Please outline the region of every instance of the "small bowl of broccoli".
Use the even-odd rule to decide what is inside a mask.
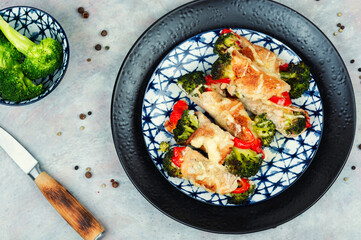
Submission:
[[[15,7],[10,7],[0,10],[0,103],[5,105],[18,106],[33,103],[45,97],[56,88],[64,76],[68,65],[69,57],[69,44],[64,30],[56,20],[46,12],[32,7],[17,6]]]

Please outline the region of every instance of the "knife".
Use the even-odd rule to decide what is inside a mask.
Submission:
[[[39,163],[18,141],[2,128],[0,126],[0,146],[15,162],[22,170],[32,178],[45,197],[57,211],[82,238],[88,240],[93,240],[102,238],[104,234],[104,229],[100,223],[96,220],[86,208],[79,203],[77,199],[73,196],[60,184],[44,171],[40,171]]]

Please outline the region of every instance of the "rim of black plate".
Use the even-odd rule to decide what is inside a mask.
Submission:
[[[312,23],[306,18],[290,8],[276,2],[264,0],[217,1],[213,0],[202,0],[184,4],[163,16],[146,30],[133,45],[124,60],[119,71],[112,96],[111,115],[112,136],[119,159],[126,173],[139,192],[154,206],[168,216],[186,225],[202,230],[218,233],[250,233],[275,227],[292,219],[304,212],[322,197],[336,179],[345,164],[350,152],[354,138],[356,123],[356,108],[351,81],[346,68],[338,52],[326,36]],[[141,108],[146,86],[155,68],[167,53],[185,39],[204,31],[232,27],[247,28],[267,34],[286,44],[310,66],[321,95],[324,114],[324,126],[319,147],[309,167],[296,182],[282,193],[268,200],[247,206],[231,207],[214,206],[195,200],[174,188],[161,174],[148,155],[141,129]],[[339,149],[341,142],[345,147]],[[135,67],[139,72],[131,71]]]
[[[27,8],[42,12],[49,16],[59,27],[64,35],[64,39],[68,45],[67,50],[68,57],[66,62],[65,64],[66,66],[61,77],[53,84],[51,90],[50,88],[48,89],[43,93],[35,98],[31,99],[21,102],[12,104],[8,104],[1,101],[0,100],[0,104],[7,106],[13,107],[19,107],[29,105],[43,99],[56,89],[64,77],[67,71],[69,63],[70,55],[70,47],[68,39],[65,31],[59,22],[51,15],[47,12],[41,9],[35,7],[18,5],[19,6],[12,6],[0,9],[0,13],[1,12],[5,10],[16,8]]]

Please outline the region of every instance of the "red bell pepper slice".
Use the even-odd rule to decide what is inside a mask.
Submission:
[[[261,140],[257,138],[257,140],[256,138],[254,144],[251,148],[251,150],[255,151],[257,153],[262,153],[262,157],[264,160],[265,156],[265,155],[262,148]]]
[[[232,81],[228,78],[226,78],[214,80],[213,79],[211,75],[207,75],[205,78],[206,82],[206,85],[215,84],[224,83],[228,84]]]
[[[287,63],[285,63],[279,66],[279,70],[284,71],[286,71],[288,67],[289,64]]]
[[[223,34],[232,33],[238,37],[239,39],[240,37],[240,36],[232,30],[230,29],[223,29],[220,34],[222,35]],[[242,48],[240,42],[238,41],[235,43],[240,47]]]
[[[237,138],[235,138],[233,139],[234,145],[235,147],[243,149],[247,149],[251,148],[254,144],[255,142],[255,138],[250,129],[246,127],[242,127],[242,132],[248,137],[246,138],[251,140],[247,141],[241,140]]]
[[[224,79],[219,79],[210,81],[209,84],[215,84],[224,83],[228,84],[232,81],[228,78],[222,78]]]
[[[252,147],[254,143],[254,141],[244,141],[237,138],[234,138],[233,140],[235,148],[236,147],[242,149],[248,149]]]
[[[210,85],[210,82],[214,80],[213,79],[211,75],[207,75],[205,76],[206,84],[206,85]]]
[[[176,125],[178,121],[181,117],[184,111],[184,110],[188,109],[188,106],[186,102],[182,100],[179,100],[173,107],[173,111],[170,116],[170,122]]]
[[[282,97],[274,96],[272,96],[269,100],[279,105],[286,106],[288,106],[292,104],[292,102],[289,96],[289,93],[286,91],[282,93]]]
[[[262,143],[260,139],[259,138],[255,138],[251,131],[247,127],[243,127],[243,131],[249,139],[250,138],[252,139],[249,141],[244,141],[237,138],[233,138],[234,146],[241,149],[250,149],[256,152],[257,153],[262,153],[262,157],[264,160],[265,156],[265,155],[262,148]]]
[[[185,101],[181,100],[179,100],[173,107],[173,111],[182,111],[182,112],[187,109],[188,109],[188,105]]]
[[[181,166],[182,160],[181,156],[182,158],[182,153],[186,147],[174,147],[173,152],[172,161],[176,166],[180,168]]]
[[[238,181],[241,185],[241,186],[235,189],[232,193],[237,194],[243,193],[247,191],[250,187],[250,184],[248,180],[249,179],[243,178],[242,177],[240,181]]]
[[[221,34],[226,34],[232,32],[232,30],[228,29],[223,29],[220,34],[223,35]]]
[[[310,123],[310,119],[308,115],[306,117],[306,128],[308,128],[312,127],[312,124]]]
[[[291,105],[292,103],[292,102],[290,98],[289,93],[286,91],[282,93],[282,95],[285,99],[285,106]]]
[[[173,111],[170,116],[170,119],[169,119],[172,124],[176,125],[177,123],[180,119],[182,115],[182,112],[174,111]]]

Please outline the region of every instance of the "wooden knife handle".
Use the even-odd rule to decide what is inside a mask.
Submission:
[[[41,191],[46,198],[63,218],[68,222],[71,227],[79,233],[81,237],[87,240],[93,240],[97,238],[100,234],[104,232],[104,229],[100,223],[88,212],[86,208],[79,203],[77,199],[68,192],[66,188],[65,188],[49,175],[45,172],[41,172],[37,178],[34,181]]]

